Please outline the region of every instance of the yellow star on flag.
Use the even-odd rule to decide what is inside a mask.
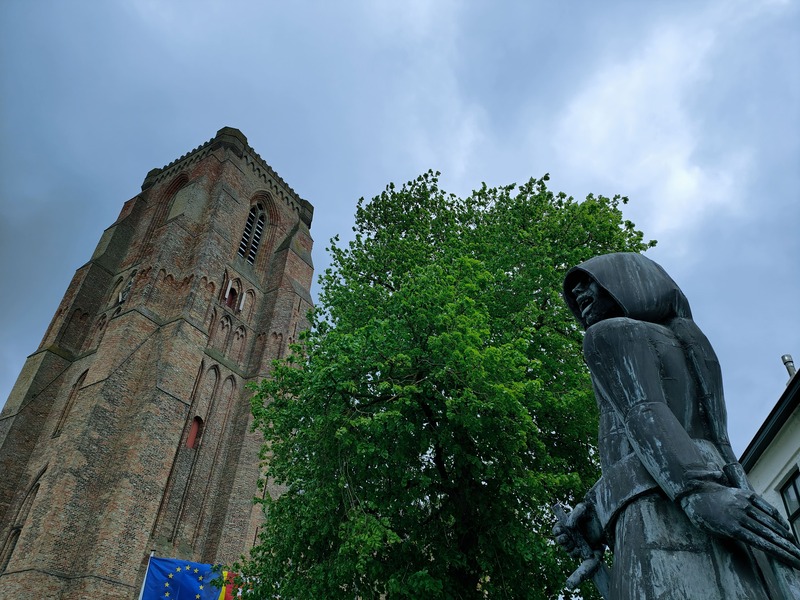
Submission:
[[[143,597],[166,600],[201,600],[208,595],[213,595],[216,600],[222,590],[216,590],[212,587],[207,590],[205,584],[215,578],[212,565],[201,564],[183,560],[179,560],[151,556],[148,566],[148,573],[143,584]]]

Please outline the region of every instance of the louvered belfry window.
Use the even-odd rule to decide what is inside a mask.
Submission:
[[[256,204],[251,209],[249,213],[239,247],[238,252],[239,256],[245,258],[249,264],[254,264],[259,245],[262,237],[265,224],[265,213],[262,204]]]

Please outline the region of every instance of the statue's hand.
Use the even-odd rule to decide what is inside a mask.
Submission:
[[[574,558],[582,558],[581,553],[576,540],[582,537],[593,550],[599,550],[603,548],[602,537],[602,528],[591,505],[580,501],[569,514],[565,523],[557,523],[553,529],[553,536],[569,555]]]
[[[681,506],[692,523],[700,529],[717,536],[736,539],[761,550],[790,566],[800,569],[800,549],[795,543],[788,525],[778,511],[756,493],[750,490],[727,487],[716,483],[706,482],[697,490],[680,499]]]

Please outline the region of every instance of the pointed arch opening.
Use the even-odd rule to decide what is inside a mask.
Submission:
[[[201,417],[195,416],[192,422],[187,439],[186,446],[191,449],[197,449],[199,445],[203,430],[203,421]]]
[[[259,202],[252,206],[249,212],[238,250],[238,255],[243,258],[250,264],[254,264],[264,231],[266,223],[266,213],[263,203]]]
[[[243,297],[241,280],[237,278],[233,279],[230,279],[226,271],[224,279],[227,283],[224,294],[221,295],[220,302],[235,312],[239,312],[241,305],[241,300]]]
[[[35,499],[40,487],[40,483],[42,476],[46,470],[46,466],[36,478],[34,482],[29,488],[19,508],[12,524],[12,527],[0,554],[0,573],[5,572],[12,557],[21,533],[25,525]]]
[[[238,291],[233,287],[231,287],[226,298],[225,299],[225,303],[229,308],[236,309],[237,303]]]

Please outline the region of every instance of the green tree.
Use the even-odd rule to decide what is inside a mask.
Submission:
[[[273,377],[262,382],[252,403],[256,426],[264,433],[268,475],[286,488],[281,496],[263,500],[267,517],[259,543],[240,570],[257,579],[260,597],[303,598],[556,598],[574,565],[549,540],[553,519],[548,508],[554,500],[576,501],[597,478],[599,468],[591,459],[597,428],[596,407],[581,356],[582,334],[559,296],[566,269],[594,255],[614,251],[642,251],[651,246],[619,210],[625,198],[589,197],[582,202],[546,190],[546,177],[519,186],[483,187],[462,199],[439,189],[438,173],[429,172],[398,189],[391,183],[379,197],[358,203],[354,240],[345,247],[331,241],[332,267],[321,276],[321,291],[310,329],[289,358],[274,367]]]

